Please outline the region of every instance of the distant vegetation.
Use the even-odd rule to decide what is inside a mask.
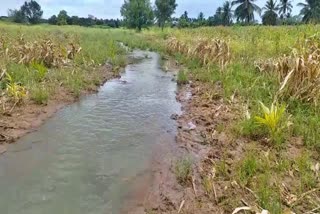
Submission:
[[[89,17],[69,16],[67,11],[62,10],[56,15],[51,16],[49,19],[42,18],[43,12],[40,5],[34,0],[30,0],[25,2],[19,9],[10,9],[8,13],[8,17],[0,17],[3,19],[18,23],[32,24],[47,23],[54,25],[66,25],[95,26],[118,28],[122,26],[130,28],[134,28],[140,31],[142,28],[149,27],[156,25],[162,28],[166,27],[191,28],[206,26],[212,26],[249,25],[258,25],[260,17],[263,25],[294,25],[310,23],[316,24],[320,22],[320,1],[316,0],[303,0],[295,6],[301,8],[300,12],[297,16],[292,14],[293,7],[292,0],[266,0],[265,4],[262,8],[256,4],[256,0],[227,0],[221,6],[217,8],[214,15],[206,17],[204,13],[200,12],[197,18],[191,18],[186,10],[181,16],[173,17],[178,6],[175,0],[156,0],[154,6],[151,4],[150,0],[125,0],[121,8],[121,14],[124,20],[116,19],[101,19],[97,18],[93,15],[87,15]]]

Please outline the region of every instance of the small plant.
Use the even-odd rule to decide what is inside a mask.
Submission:
[[[175,172],[177,179],[180,184],[185,184],[189,181],[192,171],[192,161],[188,158],[184,157],[176,162],[175,167]]]
[[[37,75],[36,76],[37,81],[39,81],[39,82],[43,80],[46,75],[48,71],[46,67],[43,64],[43,63],[32,62],[31,64],[31,68],[32,68],[34,72],[36,72]]]
[[[177,84],[179,85],[183,85],[188,83],[189,81],[188,82],[188,77],[185,71],[181,70],[178,72],[177,79]]]
[[[27,93],[26,88],[15,82],[14,81],[12,77],[7,73],[6,72],[7,78],[6,77],[7,81],[8,81],[6,87],[8,96],[13,98],[16,104],[20,102],[27,96]]]
[[[41,87],[35,87],[30,90],[30,97],[36,104],[40,105],[44,105],[48,103],[49,98],[49,94],[48,89],[47,89],[43,86]]]
[[[208,172],[208,174],[204,176],[203,180],[202,178],[202,183],[207,195],[210,196],[213,191],[214,193],[214,179],[216,175],[216,169],[213,165],[212,168],[210,172]]]
[[[210,195],[213,191],[213,182],[211,177],[209,176],[205,176],[202,181],[203,186],[205,191],[206,191],[206,194]]]
[[[300,180],[300,193],[306,192],[307,191],[311,189],[316,187],[318,182],[317,183],[317,178],[313,171],[312,170],[312,161],[309,153],[302,153],[295,161],[295,165],[299,174]]]
[[[258,123],[266,127],[268,130],[270,137],[273,142],[277,142],[282,141],[281,137],[283,129],[283,124],[284,116],[286,108],[285,105],[272,104],[270,108],[266,107],[262,102],[260,102],[263,112],[263,117],[256,116],[255,119]]]
[[[271,178],[270,174],[266,173],[267,174],[261,174],[261,175],[257,177],[256,188],[257,188],[256,192],[258,199],[259,205],[269,211],[270,213],[279,214],[284,213],[282,212],[281,197],[279,191],[279,190],[276,186],[271,184]]]
[[[252,153],[254,152],[249,152],[245,157],[241,164],[239,168],[239,178],[241,182],[248,183],[249,179],[253,177],[257,171],[258,169],[258,161],[256,158],[256,154]]]

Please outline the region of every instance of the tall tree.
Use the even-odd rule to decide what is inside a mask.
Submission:
[[[222,15],[223,17],[223,11],[222,7],[218,7],[215,14],[213,18],[213,25],[217,26],[218,25],[222,25],[223,23]]]
[[[153,18],[153,12],[151,6],[150,0],[125,0],[125,1],[121,8],[121,15],[122,15],[127,26],[131,28],[135,28],[139,31],[141,31],[143,26],[144,27],[152,24]]]
[[[32,0],[28,2],[26,1],[21,8],[21,12],[25,15],[29,23],[34,24],[35,24],[39,23],[43,14],[43,10],[42,12],[41,7],[36,1]]]
[[[57,17],[58,16],[54,15],[52,16],[48,19],[48,23],[54,25],[58,24],[57,23]]]
[[[197,22],[199,26],[201,26],[205,25],[206,18],[205,20],[204,13],[202,12],[200,12],[196,21]]]
[[[67,25],[67,21],[69,17],[66,11],[65,10],[61,10],[58,15],[57,20],[57,24],[60,25]]]
[[[156,8],[155,9],[155,16],[157,19],[159,26],[163,29],[166,21],[169,21],[171,17],[174,13],[177,6],[176,1],[177,0],[156,0],[155,3]]]
[[[182,28],[187,27],[191,26],[190,25],[190,18],[188,17],[188,13],[186,10],[181,16],[178,22],[178,26]]]
[[[228,1],[227,1],[223,4],[222,11],[222,21],[223,25],[227,25],[228,27],[228,25],[232,24],[232,19],[233,13],[231,5],[232,4]]]
[[[26,23],[27,21],[27,19],[24,13],[20,10],[15,10],[17,9],[11,10],[11,8],[8,12],[8,16],[13,22],[20,23]]]
[[[244,21],[248,24],[254,21],[254,12],[257,12],[260,16],[261,12],[261,8],[253,2],[257,1],[255,0],[236,0],[232,1],[232,6],[237,5],[237,7],[235,10],[235,16],[236,16],[238,21]]]
[[[290,0],[280,0],[280,2],[278,6],[279,10],[279,14],[281,19],[288,18],[289,18],[292,11],[293,5],[292,6],[292,1]]]
[[[266,3],[265,7],[263,8],[265,11],[265,12],[262,17],[262,21],[264,25],[276,25],[277,23],[278,14],[277,13],[278,9],[276,0],[268,0]]]
[[[301,12],[300,10],[300,15],[304,16],[303,17],[303,21],[307,23],[320,23],[320,4],[319,0],[306,0],[306,2],[304,3],[299,3],[298,6],[302,7]]]

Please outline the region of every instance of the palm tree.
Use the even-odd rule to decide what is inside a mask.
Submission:
[[[306,0],[306,3],[298,3],[298,6],[302,7],[301,12],[300,10],[300,15],[304,16],[303,17],[303,21],[308,23],[309,22],[319,23],[320,21],[320,2],[317,0]]]
[[[263,14],[262,20],[263,24],[268,25],[276,25],[277,21],[278,14],[277,16],[277,14],[278,8],[276,0],[268,0],[266,3],[265,7],[263,8],[265,11],[264,16]]]
[[[213,18],[213,25],[220,25],[224,24],[222,22],[223,9],[222,7],[218,7],[215,14]]]
[[[228,1],[226,1],[223,6],[222,9],[222,21],[224,25],[230,25],[232,23],[232,19],[233,13],[230,2]]]
[[[280,0],[280,2],[278,6],[279,10],[279,14],[282,19],[286,17],[288,18],[290,15],[290,14],[292,11],[293,6],[291,0]]]
[[[277,1],[275,0],[276,1],[272,0],[268,0],[266,3],[265,7],[263,9],[267,11],[270,11],[277,12],[278,8],[279,9],[277,5]]]
[[[238,5],[236,9],[235,10],[235,16],[236,16],[238,21],[244,21],[247,23],[251,23],[249,22],[254,21],[254,12],[257,12],[260,16],[261,12],[261,8],[253,2],[257,1],[255,0],[235,0],[233,1],[232,2],[232,6],[237,5]]]

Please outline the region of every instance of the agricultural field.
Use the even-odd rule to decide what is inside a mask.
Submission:
[[[0,66],[1,74],[0,78],[1,94],[0,100],[1,106],[0,110],[2,127],[1,142],[10,142],[20,135],[20,132],[16,133],[10,133],[10,129],[19,127],[19,124],[14,124],[17,120],[16,113],[22,113],[21,120],[28,119],[22,116],[29,112],[34,115],[28,125],[23,129],[28,129],[32,124],[32,120],[36,120],[37,116],[37,111],[44,112],[48,111],[52,113],[55,111],[49,106],[60,106],[69,103],[78,98],[82,94],[96,90],[98,86],[108,79],[115,77],[126,63],[125,50],[118,45],[114,39],[110,37],[108,31],[100,29],[93,29],[88,30],[80,27],[69,27],[61,28],[43,25],[44,26],[23,26],[14,24],[0,23],[1,34],[0,39]]]
[[[28,106],[44,106],[58,101],[62,96],[79,97],[83,92],[93,90],[107,78],[103,69],[106,62],[113,67],[112,72],[117,75],[121,67],[126,65],[125,52],[118,41],[132,48],[147,49],[160,53],[163,59],[174,60],[180,69],[177,78],[181,91],[190,91],[192,95],[191,101],[180,101],[187,111],[177,120],[180,125],[192,120],[197,127],[195,133],[202,138],[196,142],[191,140],[194,135],[178,129],[178,143],[193,147],[173,166],[179,186],[185,191],[197,188],[197,197],[186,202],[190,211],[185,213],[204,213],[208,211],[231,213],[237,207],[250,207],[255,212],[259,213],[264,209],[272,213],[317,213],[320,202],[320,133],[317,129],[320,125],[319,105],[320,97],[320,43],[319,26],[311,25],[271,27],[254,26],[242,27],[208,27],[193,29],[163,29],[154,28],[138,33],[132,30],[116,29],[101,29],[65,26],[64,27],[41,25],[37,26],[24,26],[0,23],[1,35],[0,39],[1,99],[1,122],[14,118],[17,113]],[[1,135],[2,141],[7,141],[9,136]]]
[[[273,27],[223,27],[192,29],[153,29],[137,35],[143,42],[132,40],[126,40],[126,32],[122,37],[123,42],[133,47],[148,48],[161,52],[164,58],[174,57],[182,67],[178,77],[181,83],[190,82],[192,97],[191,103],[185,103],[186,112],[178,121],[182,123],[191,120],[198,126],[201,144],[205,149],[204,155],[196,159],[193,168],[184,157],[177,164],[176,169],[177,178],[186,189],[194,188],[203,190],[204,196],[198,196],[197,201],[201,201],[200,206],[191,211],[201,213],[211,209],[209,204],[214,203],[217,208],[216,212],[225,212],[230,213],[237,207],[249,206],[258,213],[266,209],[271,213],[316,213],[320,202],[319,169],[320,135],[318,128],[320,124],[319,111],[319,99],[320,45],[319,26],[307,25],[303,26]],[[197,157],[203,149],[193,149],[198,147],[183,130],[180,129],[177,142],[194,147],[185,155]]]

